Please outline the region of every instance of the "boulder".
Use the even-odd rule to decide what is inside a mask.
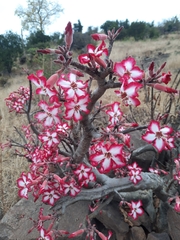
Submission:
[[[28,234],[28,232],[31,228],[33,226],[33,222],[30,218],[36,220],[38,216],[40,207],[44,207],[44,215],[47,215],[50,207],[47,205],[41,204],[43,203],[39,201],[35,202],[31,198],[27,200],[26,199],[22,199],[19,201],[12,207],[9,210],[0,221],[0,240],[36,240],[39,236],[38,232],[35,228],[32,232]],[[79,227],[79,225],[83,222],[85,218],[88,213],[88,205],[91,203],[87,201],[80,201],[68,206],[64,214],[60,217],[58,225],[58,229],[66,230],[70,232],[70,233],[76,231]],[[75,238],[73,239],[84,240],[84,237]],[[66,239],[68,238],[63,238]]]
[[[129,224],[124,221],[124,217],[120,211],[117,203],[113,202],[112,203],[106,206],[97,214],[96,219],[97,219],[108,229],[110,229],[114,231],[116,235],[126,235],[127,232],[128,234],[129,228]]]
[[[13,231],[12,227],[5,223],[1,223],[0,226],[0,240],[8,240],[9,239],[8,236],[10,236],[13,232]]]
[[[172,209],[170,208],[167,213],[168,227],[170,237],[171,235],[172,240],[179,240],[180,238],[180,214],[176,212]]]
[[[132,240],[146,240],[146,235],[142,227],[139,227],[135,226],[131,228],[131,230]]]
[[[152,232],[148,234],[147,240],[170,240],[170,238],[168,234],[164,232],[162,233],[158,233]]]

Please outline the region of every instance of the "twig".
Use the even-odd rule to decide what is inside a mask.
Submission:
[[[26,111],[28,121],[33,132],[38,136],[39,134],[38,130],[35,128],[31,121],[30,116],[31,107],[32,97],[32,83],[29,79],[29,83],[30,95],[28,106],[27,113]]]
[[[91,219],[95,218],[98,213],[106,206],[113,200],[114,195],[113,191],[108,197],[107,200],[100,204],[96,210],[90,214],[88,215],[89,219]]]

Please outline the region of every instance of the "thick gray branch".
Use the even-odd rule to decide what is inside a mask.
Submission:
[[[147,190],[152,189],[150,190],[156,191],[156,189],[162,189],[163,185],[164,185],[163,181],[160,176],[157,175],[152,173],[144,173],[143,171],[142,176],[142,180],[137,184],[136,185],[132,183],[129,179],[129,177],[121,178],[107,178],[107,180],[103,186],[97,188],[91,189],[86,189],[88,190],[83,189],[77,196],[73,198],[69,196],[63,197],[57,202],[53,208],[56,210],[60,210],[61,208],[62,212],[64,212],[66,207],[78,201],[85,200],[90,201],[94,200],[99,199],[109,194],[114,192],[114,191],[126,193],[124,192],[134,192],[140,190]],[[161,198],[161,195],[159,194],[158,198]],[[165,192],[163,195],[163,199],[164,201],[164,196]]]

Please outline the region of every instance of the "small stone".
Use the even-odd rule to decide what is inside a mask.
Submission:
[[[164,232],[162,233],[158,233],[152,232],[148,234],[147,240],[170,240],[170,238],[168,234]],[[176,240],[178,240],[177,238]]]

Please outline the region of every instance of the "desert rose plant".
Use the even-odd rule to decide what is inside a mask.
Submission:
[[[131,220],[136,220],[148,211],[143,204],[139,191],[152,190],[152,194],[156,194],[158,199],[168,203],[175,211],[180,212],[180,201],[178,190],[173,194],[164,188],[164,176],[169,175],[169,183],[173,181],[180,184],[180,158],[176,150],[176,141],[179,137],[179,132],[174,132],[172,127],[162,122],[168,113],[158,114],[143,126],[138,122],[129,121],[121,107],[136,108],[141,104],[139,93],[148,89],[162,91],[174,98],[179,95],[179,91],[167,86],[171,79],[171,72],[163,73],[164,63],[156,72],[154,63],[151,63],[146,72],[136,65],[136,60],[130,56],[115,63],[110,57],[114,41],[122,29],[109,31],[108,34],[91,34],[92,38],[98,43],[94,45],[87,44],[87,52],[79,55],[76,62],[73,58],[73,54],[70,49],[73,42],[73,31],[70,21],[65,28],[65,44],[55,49],[41,49],[37,51],[42,54],[57,54],[57,59],[53,62],[60,67],[48,80],[43,73],[43,69],[30,74],[27,70],[28,88],[20,87],[17,91],[12,93],[5,100],[10,112],[16,112],[16,114],[24,114],[27,118],[27,124],[22,126],[22,129],[16,130],[20,139],[19,143],[11,139],[6,144],[1,144],[2,148],[7,147],[16,147],[15,153],[23,157],[29,161],[29,172],[23,172],[17,180],[17,185],[19,189],[19,197],[28,199],[30,193],[34,198],[35,202],[38,198],[45,204],[52,206],[53,212],[47,215],[43,215],[43,208],[40,209],[38,220],[34,220],[34,224],[29,232],[36,228],[39,233],[39,239],[51,240],[66,235],[68,239],[82,235],[91,240],[96,239],[96,235],[103,240],[111,239],[114,229],[108,229],[107,237],[91,222],[102,209],[116,198],[119,202],[119,207],[127,216]],[[59,215],[65,211],[66,207],[79,200],[90,200],[94,202],[89,208],[90,213],[76,232],[70,233],[66,230],[54,229],[54,224]],[[153,151],[157,157],[162,151],[171,152],[175,150],[174,169],[171,173],[161,168],[153,158],[147,172],[140,166],[138,160],[134,162],[133,157],[143,152]],[[144,140],[144,147],[134,149],[131,143],[131,133],[142,130],[142,140]],[[106,91],[114,88],[114,95],[118,100],[104,104],[102,98]],[[102,115],[105,120],[104,126],[99,126],[97,119],[101,119]],[[43,225],[49,220],[49,228]],[[40,101],[36,102],[38,94]]]

